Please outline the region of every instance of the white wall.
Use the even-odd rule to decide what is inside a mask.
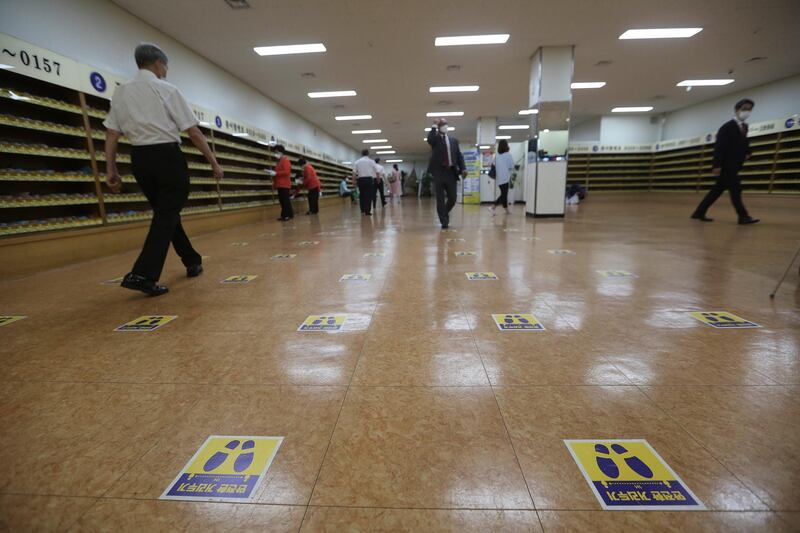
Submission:
[[[600,140],[602,144],[614,144],[619,145],[623,144],[648,143],[653,143],[659,141],[659,124],[650,124],[650,116],[634,115],[614,115],[601,117],[600,134]]]
[[[601,120],[600,116],[595,118],[589,119],[570,127],[569,136],[570,143],[583,142],[600,142],[600,134]]]
[[[343,160],[355,160],[355,151],[288,109],[275,102],[242,81],[107,0],[32,0],[16,1],[0,0],[0,31],[72,58],[80,62],[107,70],[129,78],[137,71],[132,52],[139,42],[148,41],[159,44],[170,57],[169,81],[180,87],[190,102],[219,112]]]
[[[669,113],[665,125],[662,140],[689,137],[703,133],[716,131],[722,123],[732,118],[734,111],[734,104],[739,100],[746,97],[755,101],[755,106],[749,121],[754,122],[773,120],[789,115],[800,112],[800,75],[795,76],[715,99]],[[695,87],[694,91],[703,90]]]

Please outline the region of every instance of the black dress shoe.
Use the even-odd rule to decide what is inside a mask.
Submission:
[[[693,214],[690,218],[700,220],[704,222],[713,222],[713,219],[708,217],[704,215]]]
[[[442,229],[448,229],[449,227],[449,223],[442,223]]]
[[[203,267],[202,264],[197,264],[195,265],[191,265],[187,267],[187,277],[191,278],[199,276],[203,271]]]
[[[141,291],[150,296],[158,296],[166,293],[170,290],[166,286],[158,285],[157,283],[142,276],[130,273],[124,277],[121,286],[128,289]]]
[[[749,217],[745,219],[740,219],[738,223],[741,225],[747,225],[754,224],[760,222],[760,219],[755,219],[751,217]]]

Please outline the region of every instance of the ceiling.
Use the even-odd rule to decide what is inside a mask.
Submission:
[[[607,81],[607,87],[573,92],[572,124],[609,112],[612,107],[652,105],[655,113],[665,112],[800,73],[797,27],[800,16],[800,0],[562,0],[556,1],[514,0],[491,2],[476,0],[249,0],[251,9],[233,10],[222,0],[113,0],[116,4],[177,40],[352,147],[360,149],[362,136],[351,135],[351,129],[380,129],[401,158],[427,153],[423,129],[431,124],[426,111],[464,110],[465,117],[449,119],[460,142],[474,142],[477,117],[498,116],[498,124],[527,122],[516,113],[526,107],[531,55],[539,46],[575,44],[575,81]],[[616,38],[628,28],[703,27],[703,31],[691,39],[621,41]],[[512,38],[504,45],[434,47],[435,36],[510,33]],[[254,46],[324,42],[328,53],[263,57],[252,52]],[[737,82],[723,87],[694,88],[690,93],[674,85],[682,79],[733,77]],[[481,85],[476,93],[429,94],[429,85]],[[358,96],[329,99],[308,99],[308,91],[356,89]],[[335,114],[373,114],[373,120],[354,122],[334,121]],[[524,140],[526,132],[515,132],[512,140]],[[762,61],[747,62],[752,57],[766,57]],[[599,61],[611,61],[609,66],[597,66]]]

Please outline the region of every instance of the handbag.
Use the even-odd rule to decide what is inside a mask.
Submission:
[[[488,174],[491,179],[496,179],[496,168],[494,162],[491,166],[489,171]]]

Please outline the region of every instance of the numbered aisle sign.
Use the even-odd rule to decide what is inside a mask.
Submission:
[[[245,284],[257,278],[257,275],[233,275],[235,276],[230,276],[221,281],[221,283],[230,284]]]
[[[10,324],[28,318],[25,316],[3,315],[5,316],[0,316],[0,327],[5,326]]]
[[[519,330],[529,330],[538,331],[545,330],[544,326],[538,320],[533,314],[516,314],[509,313],[505,314],[492,314],[492,318],[500,331]]]
[[[352,281],[369,281],[371,278],[371,274],[343,274],[339,280],[339,282]]]
[[[641,438],[629,440],[563,440],[577,465],[604,510],[704,510],[705,506],[647,442]]]
[[[125,277],[118,277],[116,278],[110,279],[101,283],[104,285],[120,285]]]
[[[605,277],[610,278],[635,278],[636,276],[628,271],[620,270],[598,270],[597,273]]]
[[[115,331],[127,332],[132,331],[144,331],[146,332],[155,330],[177,318],[177,316],[157,315],[146,315],[138,318],[116,328]]]
[[[297,331],[305,332],[322,331],[340,331],[344,325],[348,315],[342,314],[336,315],[309,315]]]
[[[472,281],[487,280],[497,280],[499,279],[495,273],[491,272],[465,272],[466,276],[468,280]]]
[[[248,502],[253,500],[284,438],[282,437],[224,436],[209,436],[203,444],[160,497],[160,499],[173,500],[235,502]]]
[[[457,257],[476,256],[479,254],[475,251],[455,251],[454,254]]]
[[[296,254],[284,253],[282,254],[276,254],[272,256],[271,257],[272,260],[285,260],[292,259],[296,257]]]
[[[548,252],[554,255],[573,255],[576,253],[572,251],[565,249],[555,249],[551,250],[548,250]]]
[[[717,328],[760,328],[761,326],[731,313],[723,311],[716,311],[712,312],[689,312],[690,315],[697,320],[707,325]]]

